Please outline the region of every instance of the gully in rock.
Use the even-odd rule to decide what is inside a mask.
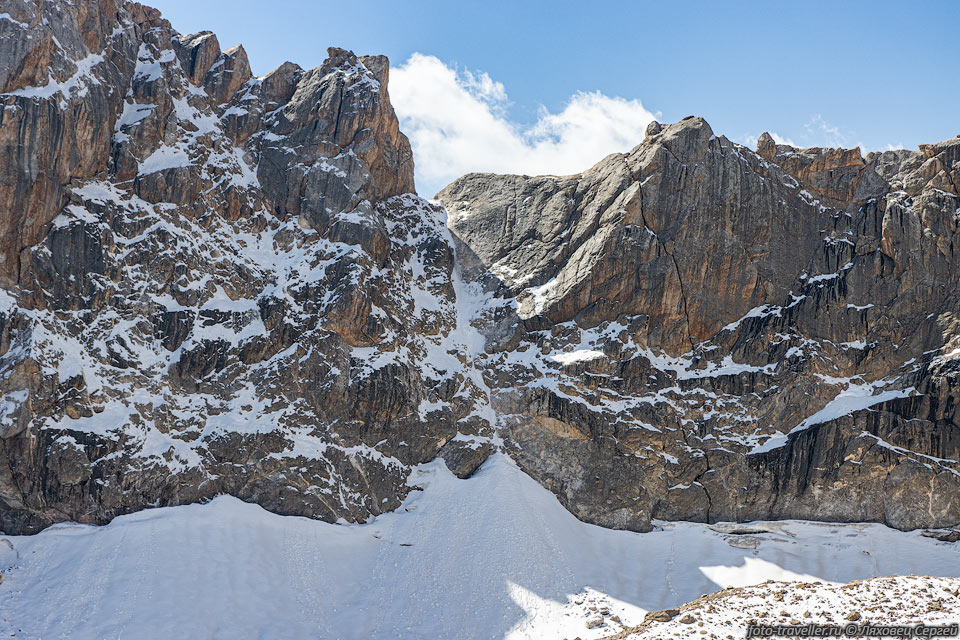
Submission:
[[[780,560],[770,549],[797,544],[792,530],[753,521],[808,520],[829,523],[851,539],[866,529],[946,565],[960,525],[960,137],[904,149],[864,154],[859,148],[801,148],[764,133],[752,149],[717,133],[700,116],[640,127],[633,147],[566,176],[467,173],[427,200],[415,193],[413,151],[391,101],[388,58],[331,47],[321,65],[309,70],[288,61],[258,78],[242,45],[223,50],[214,32],[180,34],[156,9],[124,0],[0,0],[0,532],[33,538],[0,539],[0,571],[20,563],[19,543],[38,551],[28,570],[55,582],[56,535],[90,537],[90,554],[73,566],[73,594],[102,561],[106,565],[86,607],[64,595],[63,610],[98,617],[128,534],[145,545],[176,530],[215,556],[185,514],[214,513],[217,537],[253,522],[288,555],[257,570],[294,563],[298,623],[312,617],[311,602],[345,585],[337,603],[355,602],[336,558],[349,557],[384,602],[399,586],[388,567],[403,567],[435,601],[395,600],[392,620],[440,609],[447,590],[424,577],[432,549],[439,564],[455,566],[459,543],[492,550],[484,562],[462,561],[486,581],[475,621],[494,637],[554,637],[557,618],[586,615],[588,634],[682,633],[701,620],[720,628],[735,609],[754,617],[751,585],[761,579],[815,580],[813,561]],[[858,611],[877,593],[893,588],[917,600],[923,588],[957,593],[950,578],[880,578],[879,563],[891,572],[932,571],[930,562],[890,564],[858,537],[856,559],[831,579],[873,578],[841,593],[783,588],[785,620],[839,601]],[[444,637],[453,623],[437,612],[436,632],[376,617],[345,623],[330,607],[320,628],[333,637]],[[667,586],[650,596],[639,579],[613,580],[617,565],[638,564],[642,543],[670,554],[662,567]],[[14,618],[26,609],[0,589],[0,607]],[[789,523],[808,537],[823,554],[817,524]],[[704,550],[704,562],[681,558],[682,540]],[[255,543],[237,532],[235,553],[250,553]],[[518,608],[544,615],[514,620],[502,612]],[[738,588],[682,605],[716,586]],[[64,630],[49,616],[36,636]],[[68,533],[68,522],[109,526]],[[314,583],[316,557],[332,572]],[[173,506],[154,522],[141,510]],[[185,557],[158,545],[174,566]],[[441,572],[466,594],[463,577]],[[469,76],[475,93],[490,78]],[[453,512],[454,524],[429,510]]]

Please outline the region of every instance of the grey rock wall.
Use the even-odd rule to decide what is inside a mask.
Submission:
[[[628,153],[612,155],[578,176],[537,177],[472,174],[455,181],[438,195],[450,213],[450,229],[484,267],[476,273],[490,291],[485,369],[492,380],[494,409],[504,417],[507,448],[525,470],[554,491],[577,517],[609,526],[646,530],[652,519],[743,520],[782,518],[883,522],[901,528],[954,526],[960,519],[960,426],[957,411],[958,325],[960,138],[908,150],[863,156],[858,149],[793,149],[762,135],[756,153],[713,133],[702,118],[688,118],[672,125],[650,124],[645,141]]]
[[[755,152],[717,136],[701,118],[651,125],[642,144],[572,177],[467,175],[440,192],[443,207],[415,196],[412,153],[389,101],[387,59],[332,48],[322,66],[307,71],[290,62],[255,78],[241,45],[223,50],[214,33],[179,34],[154,10],[135,3],[8,0],[0,26],[0,531],[25,534],[62,520],[97,523],[145,507],[200,501],[225,492],[278,512],[353,523],[396,508],[415,485],[414,466],[440,456],[461,478],[470,476],[493,450],[505,450],[579,518],[610,527],[646,530],[654,519],[737,520],[772,518],[881,521],[900,528],[956,526],[960,520],[960,339],[956,250],[960,208],[960,139],[864,157],[857,149],[794,149],[762,136]]]

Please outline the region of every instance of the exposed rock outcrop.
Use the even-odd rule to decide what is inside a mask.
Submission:
[[[25,533],[63,519],[94,523],[150,505],[192,502],[227,492],[280,512],[354,521],[397,507],[410,488],[406,482],[410,467],[490,429],[477,415],[486,395],[464,371],[469,349],[458,331],[453,252],[442,211],[414,196],[412,153],[387,97],[388,62],[333,48],[322,67],[306,71],[289,62],[262,78],[254,78],[242,46],[222,51],[214,34],[178,35],[157,11],[133,3],[105,0],[94,3],[15,2],[0,23],[0,141],[0,205],[3,215],[0,387],[0,530]],[[461,455],[465,469],[483,458]]]
[[[745,628],[746,634],[760,637],[775,626],[811,627],[810,636],[830,634],[829,627],[846,628],[849,635],[870,635],[871,627],[900,625],[909,628],[923,628],[916,622],[922,619],[929,635],[953,633],[957,629],[956,617],[960,611],[956,598],[960,591],[960,581],[953,578],[931,578],[912,575],[874,578],[841,584],[812,581],[768,581],[758,585],[726,588],[686,604],[680,608],[648,613],[642,624],[603,636],[601,640],[656,640],[694,635],[690,628],[696,629],[696,636],[708,640],[727,640],[732,628]]]
[[[496,448],[504,449],[580,518],[611,527],[646,530],[654,518],[710,521],[791,518],[881,521],[900,528],[955,526],[960,520],[960,338],[956,250],[960,208],[960,139],[864,157],[858,149],[794,149],[762,135],[756,153],[716,135],[700,117],[648,128],[644,142],[573,177],[467,175],[440,192],[447,211],[415,196],[412,153],[389,101],[387,59],[332,48],[322,66],[308,71],[290,62],[255,78],[242,46],[223,49],[213,33],[177,34],[155,9],[116,0],[75,3],[9,0],[0,26],[0,530],[29,533],[57,521],[99,522],[146,506],[192,502],[226,492],[281,513],[355,522],[397,507],[411,489],[412,466],[440,456],[457,475],[468,478]]]
[[[755,153],[718,135],[699,117],[669,125],[651,124],[645,140],[629,153],[610,156],[582,174],[565,177],[467,175],[438,194],[450,213],[450,228],[484,268],[473,271],[491,294],[485,328],[489,350],[485,363],[508,448],[525,470],[553,490],[578,517],[609,526],[645,529],[652,518],[718,521],[782,518],[885,522],[895,527],[948,526],[960,520],[960,416],[957,412],[958,320],[960,138],[909,151],[862,155],[858,149],[793,149],[762,135]]]

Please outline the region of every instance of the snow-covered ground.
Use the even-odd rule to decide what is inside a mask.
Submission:
[[[271,514],[257,506],[224,496],[206,504],[148,510],[117,519],[106,527],[56,525],[35,536],[0,538],[0,634],[26,638],[433,638],[601,638],[639,622],[647,611],[676,607],[720,588],[756,584],[769,579],[846,581],[895,574],[960,575],[960,546],[876,525],[836,525],[791,521],[762,524],[750,534],[723,532],[724,527],[678,522],[646,534],[609,530],[579,522],[547,491],[519,470],[506,455],[496,454],[469,480],[458,480],[438,461],[418,468],[413,475],[424,492],[414,492],[401,509],[363,525],[342,526]]]
[[[634,629],[611,636],[609,640],[653,640],[694,637],[704,640],[725,640],[731,637],[731,630],[739,628],[743,637],[744,625],[773,626],[783,625],[798,626],[816,625],[842,627],[846,637],[869,637],[867,626],[941,627],[955,625],[960,619],[960,579],[922,576],[897,576],[876,578],[841,585],[828,583],[775,582],[726,590],[706,596],[678,610],[660,612]],[[914,633],[914,637],[943,637],[935,633]],[[956,629],[944,635],[948,637],[956,637]]]

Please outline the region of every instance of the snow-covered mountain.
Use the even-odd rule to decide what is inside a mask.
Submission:
[[[117,0],[89,3],[8,0],[0,22],[0,204],[3,208],[0,331],[0,526],[9,533],[31,532],[63,520],[100,523],[140,508],[193,502],[226,493],[279,513],[355,522],[396,508],[406,496],[411,468],[441,456],[459,476],[468,476],[494,450],[506,451],[580,519],[616,528],[648,530],[652,519],[708,521],[783,518],[884,522],[901,529],[954,526],[960,521],[960,421],[958,414],[957,240],[960,139],[862,158],[859,150],[795,149],[762,137],[756,153],[716,135],[699,117],[649,128],[646,139],[628,154],[614,154],[579,176],[553,177],[467,175],[442,191],[439,205],[414,195],[412,154],[388,99],[388,60],[335,49],[317,70],[286,63],[260,79],[252,76],[242,46],[222,51],[213,33],[179,35],[154,9]]]
[[[0,513],[1,629],[29,636],[261,635],[265,637],[561,637],[682,633],[682,619],[648,612],[678,607],[716,589],[791,579],[844,582],[905,572],[956,576],[960,515],[960,336],[957,242],[960,225],[960,138],[905,151],[862,155],[859,149],[796,149],[762,136],[755,152],[718,135],[700,117],[650,126],[637,147],[571,177],[464,175],[429,202],[415,194],[412,152],[389,101],[389,61],[333,48],[322,66],[307,71],[290,62],[254,78],[242,46],[223,50],[213,33],[180,34],[154,9],[123,0],[0,0]],[[778,586],[691,603],[686,610],[715,626],[755,600],[774,612]],[[885,584],[912,594],[954,586],[949,580],[908,579],[813,591],[826,608]]]
[[[4,108],[0,117],[0,196],[8,245],[3,269],[0,458],[0,528],[9,532],[35,531],[55,521],[101,522],[147,506],[186,503],[227,493],[283,513],[354,522],[396,508],[406,493],[409,470],[443,451],[467,458],[476,435],[493,436],[483,380],[469,365],[472,351],[483,346],[467,323],[469,288],[459,277],[443,210],[414,195],[411,152],[388,99],[388,60],[332,49],[324,66],[308,71],[287,63],[262,78],[252,78],[242,47],[222,51],[214,34],[178,35],[156,11],[133,3],[5,2],[0,34]]]
[[[459,254],[492,294],[482,328],[488,339],[483,359],[506,447],[525,470],[555,493],[580,518],[610,526],[643,530],[655,518],[705,521],[786,518],[885,522],[895,527],[954,526],[960,519],[960,328],[959,321],[960,137],[915,150],[862,155],[858,149],[795,149],[762,136],[756,153],[715,134],[703,119],[691,117],[670,125],[650,124],[645,139],[629,153],[611,155],[581,174],[566,177],[469,174],[437,195],[448,209],[450,230],[467,249]]]

